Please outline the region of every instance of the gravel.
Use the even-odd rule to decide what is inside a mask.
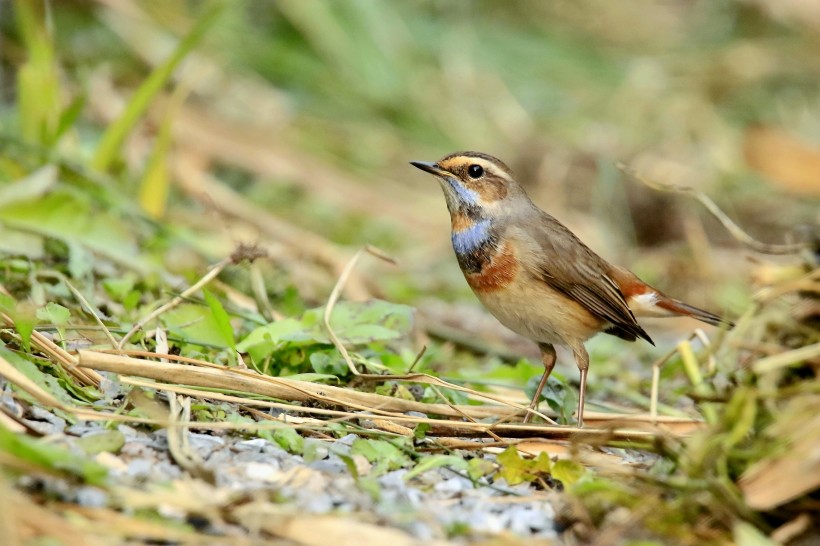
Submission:
[[[295,512],[322,514],[366,513],[382,524],[400,528],[421,540],[447,537],[455,530],[467,530],[476,536],[506,532],[528,537],[555,538],[554,510],[547,495],[526,484],[510,488],[502,481],[492,485],[475,486],[471,480],[445,468],[435,468],[407,480],[407,469],[394,470],[378,475],[371,464],[361,455],[351,455],[351,447],[357,436],[349,435],[331,442],[307,438],[305,444],[309,459],[288,452],[275,443],[259,438],[250,439],[229,434],[219,436],[189,431],[188,440],[190,447],[214,476],[215,486],[239,494],[265,494]],[[117,454],[106,454],[100,459],[109,469],[110,484],[144,489],[181,480],[194,480],[170,457],[166,430],[148,431],[121,424],[118,429],[126,441]],[[26,487],[38,487],[63,500],[90,507],[103,507],[113,502],[105,490],[68,483],[62,479],[48,477],[36,482],[29,478],[20,478],[20,484]],[[95,422],[66,425],[64,420],[33,406],[26,416],[27,423],[45,434],[65,433],[63,444],[79,453],[78,439],[104,431],[104,424]],[[353,478],[343,457],[351,457],[360,477]]]

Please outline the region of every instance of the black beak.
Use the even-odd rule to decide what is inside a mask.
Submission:
[[[422,170],[437,176],[445,176],[450,173],[448,173],[439,167],[435,162],[410,161],[410,164]]]

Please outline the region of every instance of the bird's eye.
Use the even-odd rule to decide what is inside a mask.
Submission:
[[[484,169],[480,165],[475,164],[468,166],[468,174],[471,178],[476,179],[480,178],[484,173]]]

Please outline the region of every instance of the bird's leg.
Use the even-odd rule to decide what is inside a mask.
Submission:
[[[580,372],[580,379],[579,398],[577,414],[577,424],[579,428],[583,427],[583,418],[586,386],[589,363],[589,356],[582,344],[577,347],[574,347],[573,350],[576,362]]]
[[[557,356],[553,345],[544,343],[539,343],[539,348],[541,352],[541,357],[545,370],[540,380],[533,398],[529,406],[530,411],[536,409],[542,392],[555,365]],[[528,411],[523,419],[523,423],[528,423],[533,414]]]

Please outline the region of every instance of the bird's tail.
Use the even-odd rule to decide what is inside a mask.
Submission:
[[[656,306],[672,313],[691,317],[711,325],[718,326],[726,326],[731,329],[734,325],[734,323],[724,318],[712,313],[693,306],[672,298],[661,296],[655,304]]]
[[[627,303],[635,316],[656,317],[666,317],[678,315],[691,317],[711,325],[732,328],[734,323],[720,316],[693,306],[668,296],[656,289],[645,283],[632,273],[622,268],[613,267],[610,272],[610,276],[614,279],[620,290],[626,297]]]

